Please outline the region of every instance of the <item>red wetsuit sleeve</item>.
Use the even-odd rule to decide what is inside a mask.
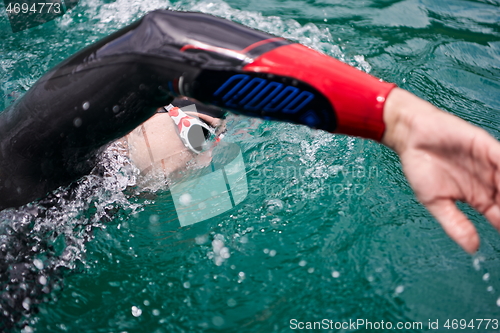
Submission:
[[[262,55],[249,64],[242,67],[247,72],[261,72],[296,78],[314,87],[328,99],[336,114],[337,125],[335,132],[368,138],[380,141],[385,131],[385,125],[383,119],[383,110],[386,98],[390,92],[396,85],[391,83],[387,83],[331,57],[325,55],[299,44],[291,44],[278,47]]]

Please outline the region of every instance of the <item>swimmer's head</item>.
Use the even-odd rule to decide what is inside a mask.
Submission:
[[[170,176],[192,164],[203,166],[209,163],[211,159],[211,150],[220,137],[224,130],[224,121],[225,111],[212,107],[208,107],[196,101],[185,98],[174,99],[171,106],[160,109],[158,113],[126,136],[129,149],[129,156],[132,162],[136,165],[143,175],[153,173],[161,173]]]

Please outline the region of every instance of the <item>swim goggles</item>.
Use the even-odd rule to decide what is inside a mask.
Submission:
[[[197,118],[187,114],[179,108],[170,104],[167,106],[162,107],[170,116],[174,122],[178,131],[179,136],[184,145],[196,154],[200,153],[208,147],[208,142],[213,138],[219,141],[221,137],[220,136],[216,137],[216,132],[214,128]]]

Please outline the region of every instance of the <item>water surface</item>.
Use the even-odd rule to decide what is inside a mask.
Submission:
[[[115,176],[105,180],[86,178],[79,183],[80,194],[70,199],[58,194],[56,208],[35,206],[0,213],[0,243],[4,265],[1,275],[3,322],[18,322],[15,332],[290,332],[290,320],[308,321],[364,319],[374,322],[418,321],[427,325],[429,321],[456,319],[500,318],[500,235],[478,214],[461,204],[478,229],[483,243],[475,257],[467,255],[445,235],[437,223],[416,200],[403,175],[396,154],[373,142],[311,130],[300,126],[231,116],[229,130],[231,139],[243,148],[250,193],[247,199],[232,211],[191,227],[179,228],[168,190],[139,196],[126,187],[135,175],[129,170],[116,171],[117,165],[107,165]],[[82,0],[74,10],[50,23],[13,35],[5,15],[0,17],[0,78],[3,108],[19,98],[44,72],[79,49],[136,20],[151,9],[164,8],[203,11],[306,44],[408,90],[500,137],[500,5],[499,1],[421,0],[321,1],[237,0],[215,1],[106,1]]]

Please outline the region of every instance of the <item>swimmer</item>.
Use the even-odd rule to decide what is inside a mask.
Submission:
[[[157,109],[169,104],[176,95],[188,96],[201,102],[247,115],[302,124],[313,128],[375,140],[391,148],[400,156],[404,171],[418,198],[438,220],[450,237],[468,252],[473,253],[479,247],[479,237],[473,225],[455,205],[456,200],[466,202],[485,216],[496,228],[500,230],[500,144],[485,131],[440,110],[412,94],[299,44],[205,14],[158,10],[145,15],[142,19],[73,55],[40,78],[20,100],[0,114],[0,209],[19,206],[42,197],[59,186],[66,186],[90,172],[109,143],[126,136],[130,139],[135,129],[156,114]],[[178,153],[193,150],[171,131],[161,142]],[[174,119],[164,119],[172,126]]]
[[[225,134],[225,112],[218,108],[208,106],[186,97],[178,97],[169,105],[158,109],[157,113],[119,141],[125,146],[130,160],[140,171],[142,175],[162,173],[170,178],[175,174],[184,170],[188,163],[201,166],[210,162],[210,152],[214,145]],[[183,112],[182,109],[186,110],[185,106],[197,110]],[[185,127],[183,120],[189,121]]]

